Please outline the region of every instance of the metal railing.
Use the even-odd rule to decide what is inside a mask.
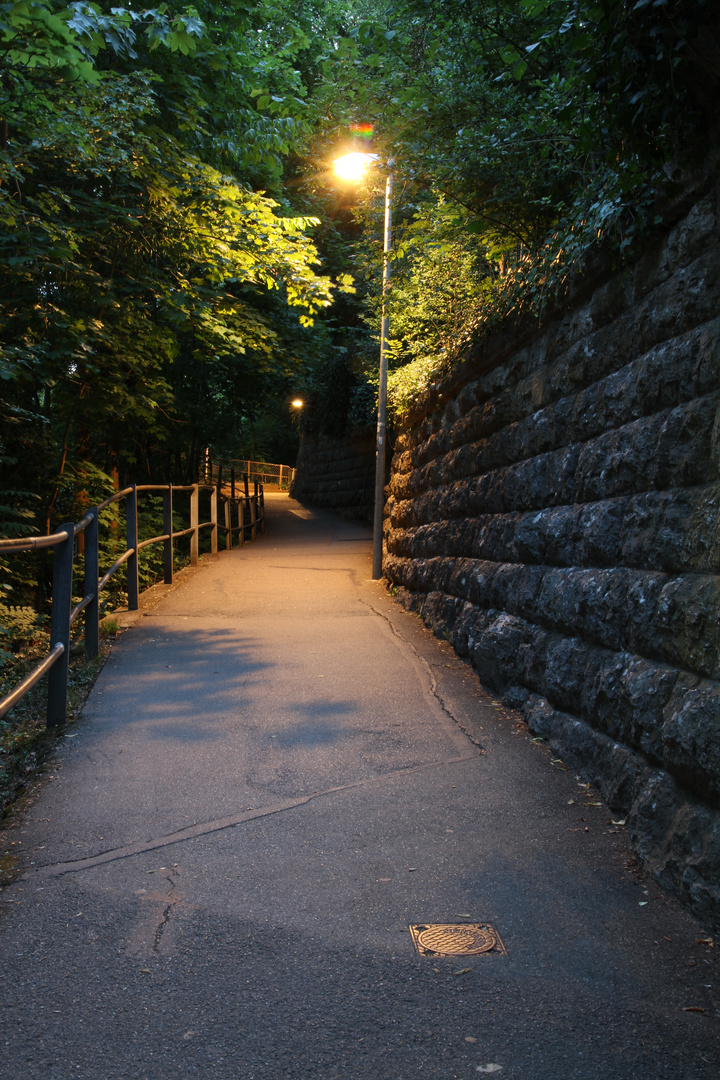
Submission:
[[[173,541],[190,536],[190,564],[198,563],[200,530],[210,528],[210,553],[218,552],[218,530],[225,531],[225,549],[231,550],[235,533],[240,544],[257,538],[257,530],[265,532],[264,491],[256,480],[250,493],[248,475],[243,476],[241,494],[235,494],[235,472],[231,470],[229,494],[225,495],[220,484],[164,485],[135,485],[125,488],[90,510],[79,523],[64,523],[52,535],[0,541],[0,555],[54,548],[50,636],[50,651],[37,665],[0,703],[0,719],[30,691],[44,675],[48,673],[47,728],[53,728],[65,724],[71,629],[80,614],[85,611],[85,657],[90,659],[98,655],[100,635],[100,594],[117,570],[126,565],[128,610],[137,610],[139,605],[139,552],[150,544],[163,543],[163,572],[165,585],[173,582]],[[103,510],[122,499],[126,499],[126,549],[103,575],[99,577],[99,515]],[[161,494],[163,499],[163,534],[144,540],[138,540],[138,492]],[[84,533],[84,571],[83,598],[72,606],[75,539]],[[173,531],[173,496],[177,493],[190,493],[190,527]],[[210,490],[210,521],[199,523],[199,495],[201,490]],[[218,500],[224,501],[224,524],[218,520]]]
[[[248,476],[250,480],[256,480],[265,487],[276,487],[282,491],[288,491],[295,476],[296,469],[287,465],[246,460],[226,459],[217,459],[211,462],[207,461],[205,468],[206,473],[205,478],[207,482],[220,483],[224,474],[226,479],[232,469],[238,475],[244,474]]]

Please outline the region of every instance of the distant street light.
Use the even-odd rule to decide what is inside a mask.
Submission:
[[[304,400],[297,398],[299,399],[295,399],[291,402],[291,406],[296,409],[302,409],[304,405]]]
[[[393,176],[390,170],[386,178],[383,256],[382,313],[381,325],[380,360],[376,449],[376,467],[373,524],[373,545],[372,578],[376,580],[382,578],[382,550],[387,414],[387,351],[389,327],[389,318],[387,310],[387,298],[390,276],[389,254],[391,243],[391,204]],[[359,152],[353,152],[335,160],[334,165],[336,174],[345,180],[360,180],[370,163],[376,159],[378,155]],[[392,168],[393,162],[391,158],[387,164]]]

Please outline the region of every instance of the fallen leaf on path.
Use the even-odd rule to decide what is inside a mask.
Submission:
[[[146,973],[150,974],[151,973],[151,969],[147,968],[141,968],[140,971],[142,973]]]
[[[682,1011],[695,1012],[704,1013],[708,1011],[705,1008],[697,1006],[690,1006],[686,1007],[683,1007]]]
[[[454,972],[454,975],[458,976],[462,975],[471,971],[471,968],[465,968]]]
[[[497,1072],[502,1071],[502,1066],[496,1063],[489,1063],[484,1066],[477,1066],[477,1072],[488,1074]]]
[[[627,818],[622,818],[624,819],[614,820],[616,819],[611,819],[611,823],[614,825],[618,826],[622,826],[626,824]]]
[[[715,943],[712,937],[697,939],[697,943],[703,945],[713,948]]]
[[[646,901],[641,901],[638,906],[646,906],[648,902]]]

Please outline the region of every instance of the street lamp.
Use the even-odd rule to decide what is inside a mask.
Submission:
[[[389,254],[391,242],[391,204],[393,180],[392,171],[388,171],[386,181],[383,256],[382,313],[381,323],[378,407],[376,445],[376,466],[373,523],[373,544],[372,575],[373,581],[382,578],[382,553],[387,414],[387,353],[389,328],[388,295],[390,276]],[[334,166],[337,175],[344,179],[357,180],[361,178],[371,161],[378,155],[354,152],[336,160]],[[391,158],[388,163],[391,170],[393,162]]]

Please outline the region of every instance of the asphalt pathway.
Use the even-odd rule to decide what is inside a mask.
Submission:
[[[276,495],[268,498],[268,533],[262,541],[203,560],[171,589],[152,590],[140,615],[114,647],[77,726],[68,734],[23,818],[5,837],[24,872],[0,893],[0,1077],[4,1080],[185,1080],[468,1080],[486,1074],[519,1080],[717,1080],[720,1064],[716,953],[707,933],[632,864],[623,832],[602,802],[481,688],[474,673],[371,579],[369,531]],[[435,923],[492,926],[496,947],[480,956],[419,955],[408,927]]]

